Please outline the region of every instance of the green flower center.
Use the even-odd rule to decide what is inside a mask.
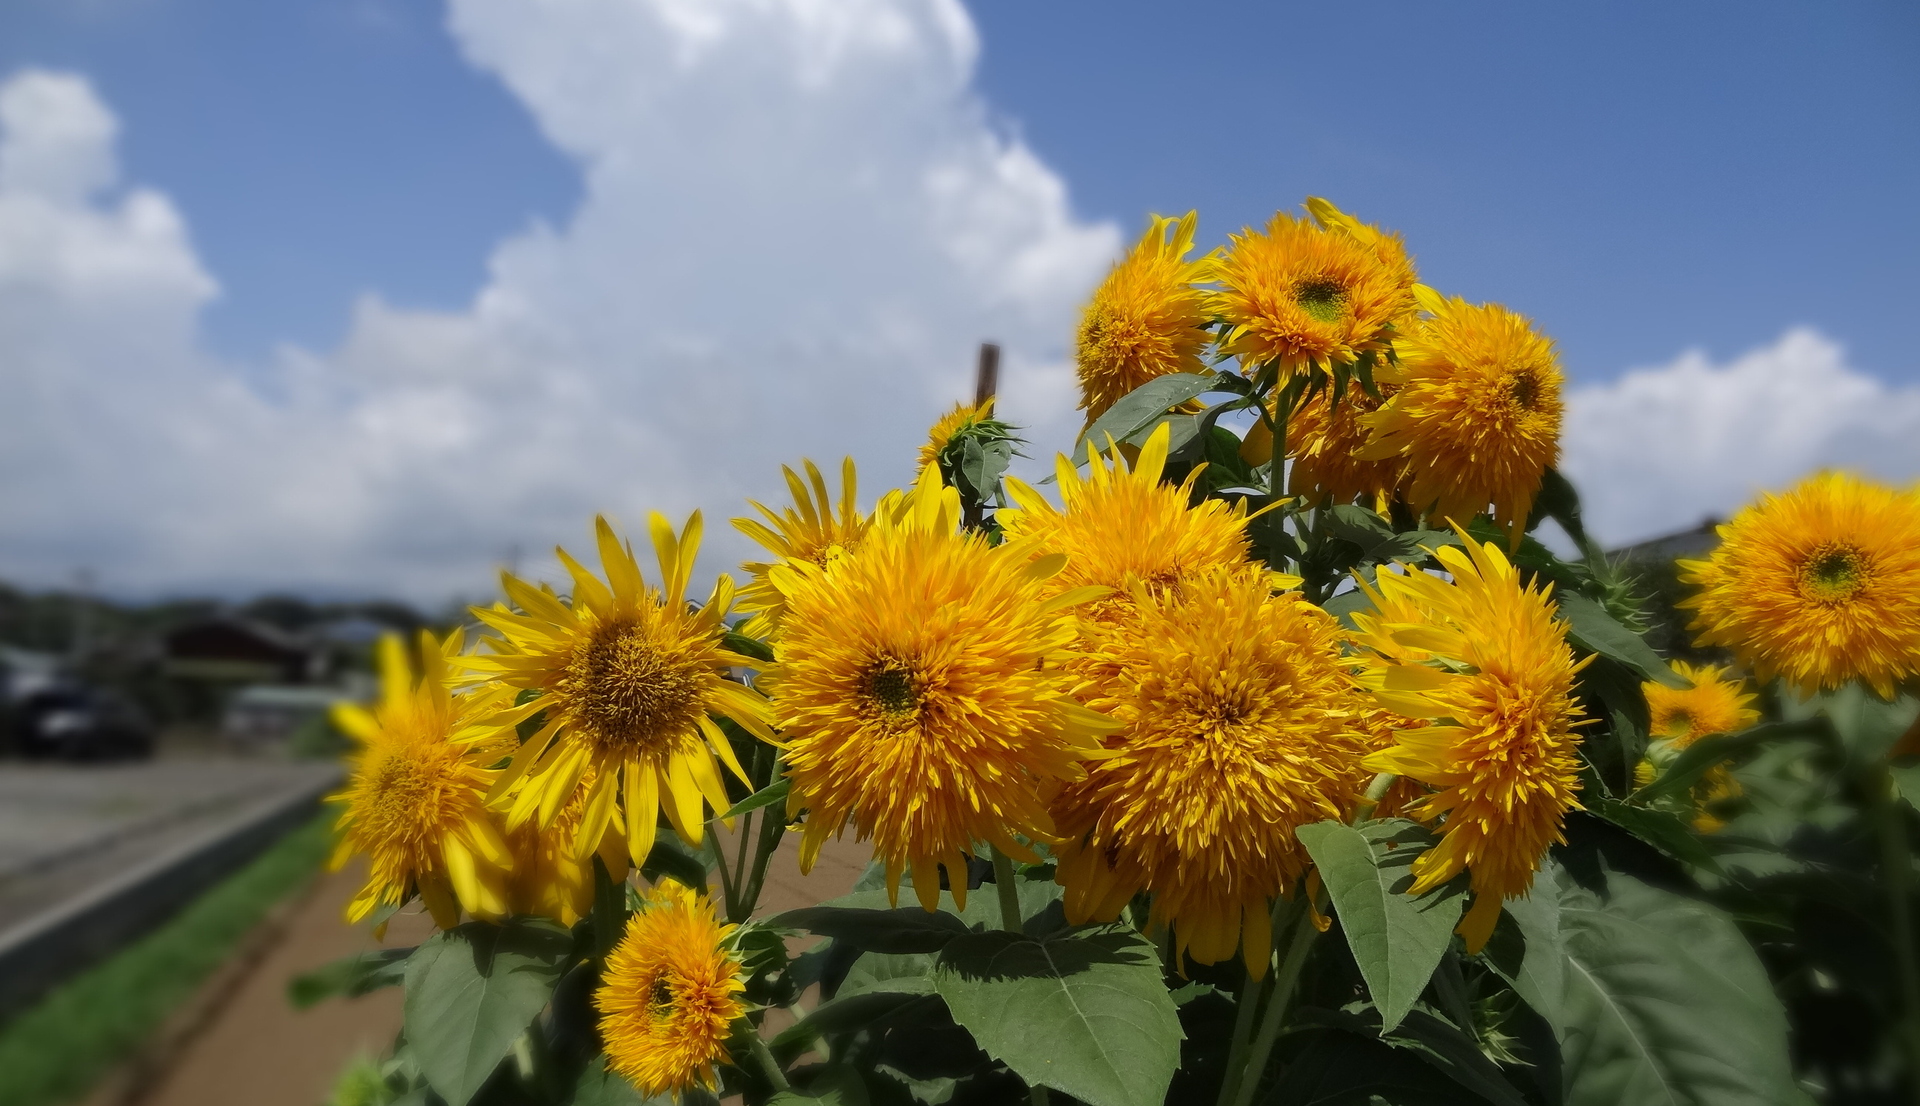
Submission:
[[[868,672],[865,683],[868,696],[883,714],[891,718],[904,718],[918,714],[923,698],[916,675],[909,667],[895,660],[889,659],[882,661]]]
[[[1330,323],[1338,321],[1348,298],[1346,289],[1339,283],[1331,280],[1319,279],[1300,282],[1294,289],[1296,302],[1309,316],[1319,322]]]
[[[1799,574],[1802,592],[1817,602],[1832,604],[1849,600],[1866,586],[1869,573],[1869,564],[1857,548],[1826,542],[1804,561]]]

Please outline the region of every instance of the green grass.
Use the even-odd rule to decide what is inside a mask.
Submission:
[[[78,1099],[115,1064],[129,1057],[232,951],[239,939],[275,905],[317,872],[329,844],[328,817],[323,815],[288,834],[241,870],[210,889],[153,932],[76,977],[0,1029],[0,1106],[49,1106]]]

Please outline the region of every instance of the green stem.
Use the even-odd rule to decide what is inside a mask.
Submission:
[[[783,1092],[791,1090],[791,1084],[757,1031],[749,1034],[752,1050],[758,1062],[776,1091]]]
[[[762,814],[750,879],[747,885],[747,907],[749,912],[756,907],[773,854],[786,830],[786,818],[769,807]],[[776,750],[764,787],[779,778],[783,767],[784,751]]]
[[[1282,1026],[1308,953],[1319,932],[1313,924],[1313,911],[1304,909],[1288,941],[1286,956],[1275,981],[1274,992],[1267,1005],[1258,1034],[1252,1045],[1237,1086],[1233,1106],[1250,1106],[1274,1043]]]
[[[1875,826],[1881,844],[1882,882],[1888,897],[1889,921],[1899,974],[1903,1003],[1901,1029],[1907,1061],[1910,1100],[1920,1106],[1920,955],[1916,954],[1911,903],[1911,852],[1902,814],[1889,773],[1882,764],[1869,780]]]
[[[740,915],[733,882],[730,876],[728,863],[719,840],[721,826],[716,818],[707,825],[706,844],[713,856],[721,884],[724,910],[729,923],[737,923],[743,920]]]
[[[1257,1014],[1268,991],[1268,982],[1272,977],[1270,972],[1258,981],[1247,975],[1241,1002],[1237,1010],[1235,1026],[1225,1075],[1217,1100],[1217,1106],[1228,1106],[1234,1099],[1243,1076],[1244,1061],[1250,1044]],[[1275,898],[1270,911],[1270,933],[1291,933],[1296,921],[1296,915],[1304,906],[1304,898]]]
[[[1356,825],[1371,818],[1379,803],[1398,777],[1394,773],[1381,772],[1370,782],[1362,801],[1357,807],[1351,823]]]
[[[992,858],[997,892],[1005,930],[1017,934],[1022,933],[1022,920],[1017,883],[1012,860],[995,845],[992,849]],[[950,873],[950,878],[966,879],[963,871],[959,873]]]

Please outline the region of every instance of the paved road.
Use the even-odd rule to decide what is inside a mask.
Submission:
[[[174,759],[125,764],[77,765],[0,762],[0,932],[142,861],[158,855],[278,792],[309,786],[339,770],[329,763],[238,759]]]

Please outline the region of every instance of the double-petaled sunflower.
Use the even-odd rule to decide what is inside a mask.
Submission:
[[[1397,391],[1378,411],[1361,419],[1371,438],[1355,455],[1358,459],[1402,464],[1404,493],[1413,509],[1464,526],[1483,511],[1509,530],[1510,542],[1516,545],[1546,470],[1558,460],[1562,410],[1561,377],[1551,340],[1537,332],[1526,318],[1497,305],[1472,305],[1461,299],[1442,297],[1423,286],[1418,290],[1422,307],[1432,314],[1395,342],[1399,364],[1380,368],[1379,380]]]
[[[1287,476],[1290,491],[1314,503],[1349,503],[1359,499],[1378,508],[1395,492],[1405,466],[1398,458],[1366,459],[1360,455],[1370,440],[1364,421],[1398,390],[1390,384],[1380,386],[1381,399],[1374,399],[1358,381],[1353,381],[1336,406],[1330,393],[1314,397],[1296,408],[1288,421],[1286,445],[1291,464]]]
[[[746,988],[740,958],[727,944],[736,927],[719,923],[711,901],[676,883],[665,880],[653,888],[609,956],[594,1000],[610,1069],[634,1084],[644,1096],[678,1095],[695,1087],[718,1088],[715,1064],[729,1062],[727,1044],[734,1022],[746,1012],[739,994]]]
[[[1153,923],[1173,925],[1177,948],[1200,963],[1215,963],[1240,951],[1256,979],[1267,970],[1271,900],[1298,883],[1308,860],[1294,833],[1303,824],[1348,815],[1358,794],[1362,738],[1353,728],[1359,700],[1340,653],[1338,625],[1295,593],[1274,593],[1269,572],[1246,562],[1193,574],[1176,593],[1133,583],[1134,604],[1124,619],[1092,629],[1090,647],[1114,675],[1089,691],[1088,706],[1108,714],[1124,728],[1106,741],[1113,755],[1089,765],[1086,780],[1067,784],[1052,803],[1067,916],[1073,922],[1110,919],[1141,889],[1153,892]]]
[[[582,855],[575,850],[588,798],[594,793],[595,773],[590,769],[570,800],[563,805],[552,823],[544,826],[531,819],[506,834],[513,861],[505,892],[510,914],[546,916],[568,927],[590,912],[594,893],[593,859],[597,854],[614,880],[623,879],[630,863],[623,835],[609,824],[595,849]]]
[[[956,437],[979,423],[992,419],[994,399],[990,397],[979,404],[959,403],[933,424],[929,431],[927,440],[920,446],[915,477],[930,466],[937,466],[940,457]]]
[[[463,658],[468,669],[489,673],[497,686],[539,694],[493,717],[502,734],[543,711],[546,723],[515,752],[490,794],[515,828],[534,816],[549,826],[579,789],[588,791],[573,849],[582,858],[599,846],[609,826],[623,831],[633,863],[642,863],[652,846],[661,809],[684,841],[697,845],[702,840],[707,804],[720,811],[731,806],[715,758],[746,780],[729,742],[710,715],[722,714],[763,740],[773,741],[763,698],[725,676],[730,668],[755,663],[723,647],[724,619],[732,599],[732,580],[722,575],[706,603],[695,610],[685,596],[701,533],[700,516],[695,512],[679,537],[665,518],[655,512],[649,524],[664,582],[660,589],[646,585],[631,549],[619,540],[604,518],[595,520],[599,552],[608,579],[604,583],[563,550],[556,551],[574,581],[571,603],[563,602],[547,586],[536,587],[503,573],[503,585],[520,612],[497,606],[472,612],[501,636],[485,639],[493,651]]]
[[[1920,672],[1920,488],[1894,489],[1839,472],[1812,476],[1785,494],[1767,494],[1718,529],[1721,543],[1706,561],[1681,561],[1682,579],[1701,590],[1678,605],[1694,611],[1693,629],[1700,644],[1727,646],[1764,681],[1778,676],[1806,694],[1859,678],[1890,699],[1898,683]]]
[[[746,635],[760,637],[777,634],[785,600],[768,578],[774,564],[793,561],[821,564],[856,545],[870,523],[857,507],[857,474],[852,457],[843,460],[841,492],[837,509],[819,470],[810,459],[802,462],[806,479],[784,465],[782,471],[793,498],[793,505],[776,512],[756,501],[748,501],[767,521],[739,517],[731,520],[735,528],[765,548],[776,559],[771,562],[749,562],[742,565],[750,580],[740,591],[736,609],[752,616],[738,627]]]
[[[1211,313],[1226,322],[1221,349],[1238,357],[1249,376],[1260,366],[1276,365],[1281,382],[1298,373],[1386,353],[1396,327],[1414,313],[1415,269],[1399,235],[1359,222],[1320,198],[1308,200],[1312,221],[1278,211],[1263,232],[1248,228],[1232,237],[1229,252],[1211,264],[1208,276],[1222,285],[1207,298]]]
[[[1098,735],[1112,726],[1068,697],[1071,681],[1055,662],[1077,637],[1072,605],[1088,596],[1078,592],[1054,594],[1045,581],[1060,559],[1032,562],[975,534],[959,532],[959,496],[928,469],[898,517],[882,517],[854,550],[824,566],[793,564],[776,568],[772,577],[788,602],[781,658],[762,678],[786,743],[791,810],[808,812],[799,851],[802,870],[809,870],[823,843],[852,822],[860,839],[872,839],[894,895],[902,872],[910,867],[916,892],[927,910],[938,906],[938,863],[959,871],[976,841],[1028,855],[1013,835],[1049,839],[1053,828],[1037,792],[1042,784],[1081,775],[1080,759],[1099,750]]]
[[[1651,715],[1650,735],[1683,748],[1706,736],[1739,732],[1755,724],[1761,715],[1752,705],[1756,698],[1741,680],[1731,677],[1726,669],[1712,666],[1697,667],[1675,661],[1671,668],[1689,685],[1684,688],[1672,688],[1656,682],[1642,684]]]
[[[1205,372],[1202,353],[1209,339],[1205,295],[1194,285],[1204,277],[1205,259],[1189,260],[1198,213],[1190,212],[1178,220],[1158,215],[1127,256],[1115,265],[1083,311],[1076,338],[1075,357],[1081,392],[1080,407],[1086,411],[1089,424],[1125,395],[1156,377],[1179,372]]]
[[[1565,814],[1577,805],[1576,724],[1582,712],[1571,695],[1579,669],[1547,592],[1525,584],[1497,546],[1466,541],[1466,547],[1444,546],[1435,551],[1452,580],[1414,570],[1380,572],[1376,588],[1362,583],[1376,610],[1354,614],[1361,680],[1382,707],[1426,724],[1399,729],[1397,746],[1367,756],[1365,767],[1411,777],[1438,790],[1409,809],[1411,817],[1440,821],[1440,842],[1414,861],[1412,894],[1424,893],[1468,869],[1475,899],[1458,930],[1477,952],[1491,935],[1504,899],[1525,893],[1548,846],[1562,837]]]
[[[1031,557],[1064,555],[1067,564],[1047,585],[1055,592],[1090,586],[1114,590],[1088,610],[1096,619],[1132,603],[1132,586],[1137,581],[1152,591],[1176,589],[1185,578],[1210,568],[1244,563],[1249,557],[1245,507],[1210,498],[1190,507],[1190,494],[1197,470],[1179,485],[1162,483],[1171,433],[1164,425],[1153,432],[1130,467],[1118,448],[1109,454],[1093,453],[1084,479],[1065,455],[1057,456],[1055,472],[1065,510],[1056,510],[1038,490],[1010,477],[1006,486],[1016,506],[995,515],[1010,546]],[[1298,580],[1282,577],[1276,586],[1290,586]]]
[[[378,907],[401,905],[417,892],[442,929],[458,924],[462,909],[477,917],[496,918],[506,912],[502,886],[512,857],[484,803],[495,774],[488,766],[504,755],[505,747],[477,722],[500,707],[500,694],[487,691],[455,698],[447,682],[448,657],[457,654],[461,634],[441,641],[424,632],[419,639],[421,670],[416,674],[398,637],[388,636],[378,646],[382,694],[371,710],[352,704],[337,705],[331,714],[337,726],[361,745],[348,759],[350,775],[346,788],[329,799],[345,805],[336,825],[338,842],[330,863],[336,870],[357,852],[370,857],[370,878],[347,908],[347,921],[358,922]]]

